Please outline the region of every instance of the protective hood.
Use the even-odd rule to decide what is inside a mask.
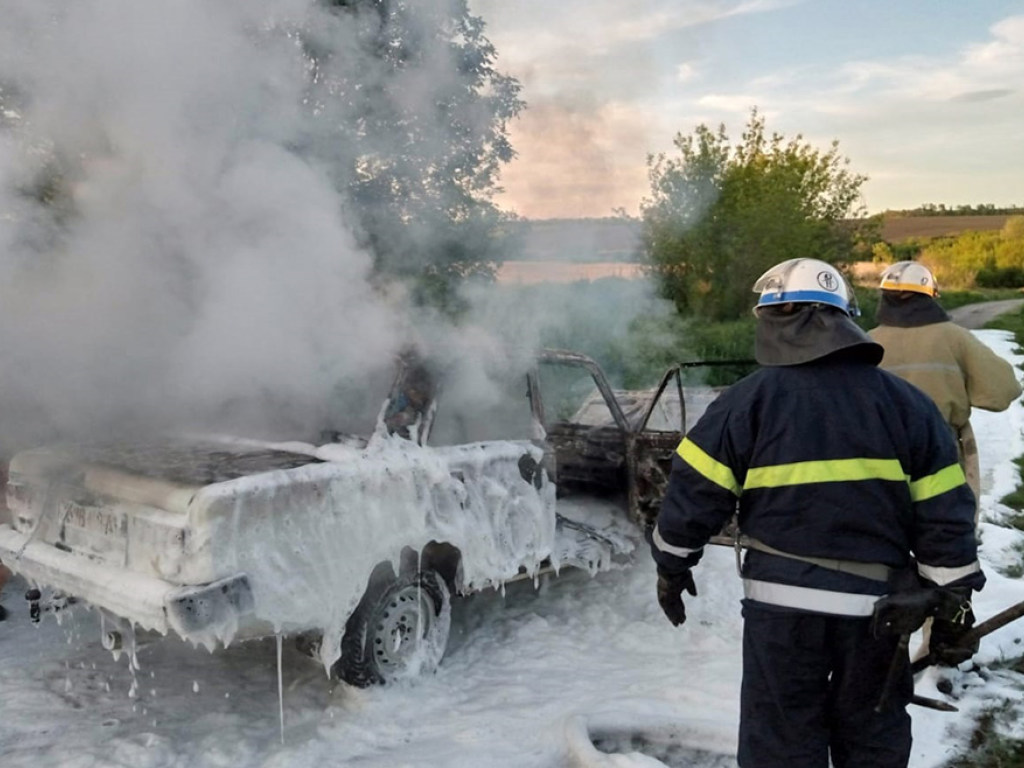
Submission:
[[[877,313],[878,324],[899,327],[918,327],[943,322],[947,322],[951,319],[944,309],[930,296],[918,293],[899,293],[882,290]]]
[[[882,346],[876,343],[846,314],[832,308],[819,305],[806,305],[793,312],[785,313],[766,308],[759,311],[755,339],[755,357],[758,363],[765,366],[791,366],[813,361],[843,350],[872,365],[876,365],[881,361],[884,351]]]

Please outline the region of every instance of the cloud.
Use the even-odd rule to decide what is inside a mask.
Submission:
[[[993,39],[985,43],[969,47],[965,56],[965,64],[986,71],[997,71],[1016,70],[1022,65],[1024,57],[1024,16],[1013,16],[999,21],[990,28]]]
[[[977,102],[990,101],[1004,98],[1012,95],[1016,92],[1012,89],[1002,88],[1000,89],[993,89],[981,90],[964,93],[951,97],[950,101],[959,102]]]
[[[844,93],[873,94],[875,98],[946,101],[963,94],[1003,91],[1015,91],[1024,74],[1024,16],[1006,18],[990,27],[991,40],[967,45],[950,57],[930,56],[899,56],[881,60],[848,62],[836,73],[839,89]]]
[[[697,69],[692,63],[684,62],[676,66],[676,80],[681,83],[685,83],[690,81],[697,77]]]
[[[503,171],[502,184],[506,191],[498,198],[501,204],[528,218],[610,216],[616,207],[625,206],[633,212],[641,197],[648,192],[645,166],[646,148],[652,142],[644,117],[629,106],[619,103],[569,103],[554,98],[535,102],[512,127],[512,139],[521,160]]]
[[[488,34],[498,43],[506,36],[539,35],[542,40],[557,38],[557,32],[572,30],[574,39],[598,42],[602,47],[640,40],[650,40],[670,30],[701,25],[731,16],[763,12],[793,4],[791,0],[764,0],[760,2],[737,2],[733,0],[640,0],[627,4],[611,0],[587,0],[585,13],[574,3],[551,3],[547,0],[518,0],[512,4],[505,0],[471,0],[472,9],[489,23]],[[547,23],[537,24],[542,18]]]
[[[696,103],[699,107],[732,114],[748,114],[752,108],[758,105],[758,98],[750,94],[707,94],[697,99]]]
[[[614,0],[589,0],[584,5],[573,2],[552,3],[547,0],[472,0],[472,7],[488,24],[487,33],[499,52],[499,65],[545,96],[581,88],[601,90],[601,81],[607,77],[610,69],[636,71],[649,79],[655,65],[645,52],[680,30],[710,25],[725,18],[761,13],[795,4],[793,0],[756,0],[750,3],[731,0],[639,0],[630,4]],[[622,58],[616,58],[625,51],[629,53]]]

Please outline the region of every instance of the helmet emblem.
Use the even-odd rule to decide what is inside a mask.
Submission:
[[[825,271],[820,271],[817,276],[817,283],[825,290],[831,292],[837,291],[839,286],[835,277],[831,272]]]

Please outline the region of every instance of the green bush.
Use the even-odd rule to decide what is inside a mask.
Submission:
[[[817,149],[798,135],[791,139],[767,131],[765,119],[754,109],[738,142],[730,139],[722,125],[717,131],[700,124],[691,135],[677,135],[674,144],[678,151],[673,157],[662,154],[647,159],[652,194],[641,202],[643,258],[660,281],[663,296],[672,300],[681,313],[725,321],[743,317],[750,307],[750,286],[766,269],[791,257],[816,257],[832,263],[847,263],[863,257],[878,224],[865,218],[859,205],[860,188],[867,177],[851,172],[835,141],[828,149]]]
[[[1018,344],[1024,345],[1024,309],[1015,313],[1008,313],[1000,316],[987,323],[984,327],[988,328],[1009,331],[1014,334],[1015,339]]]
[[[993,266],[989,266],[978,271],[975,278],[976,286],[986,288],[1018,288],[1024,286],[1024,268],[1015,266],[1001,268]]]

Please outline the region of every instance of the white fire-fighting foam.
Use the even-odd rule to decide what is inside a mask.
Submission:
[[[521,473],[519,460],[528,455],[534,466],[544,458],[541,449],[528,442],[491,442],[427,448],[380,430],[363,448],[338,443],[319,447],[291,443],[290,450],[301,452],[292,467],[263,471],[204,485],[187,485],[116,469],[86,470],[83,488],[106,493],[92,500],[83,515],[103,514],[82,528],[67,526],[64,536],[90,537],[73,543],[82,551],[70,556],[54,549],[52,540],[64,526],[52,519],[77,503],[81,491],[58,476],[22,476],[33,462],[17,459],[17,482],[32,488],[35,500],[24,513],[38,515],[30,530],[22,525],[24,556],[5,557],[16,572],[22,570],[49,585],[65,585],[75,596],[111,611],[129,623],[163,632],[172,629],[189,641],[211,648],[232,642],[241,627],[243,635],[323,631],[322,658],[328,670],[338,656],[346,621],[364,592],[374,567],[389,562],[399,574],[405,549],[418,556],[430,542],[449,544],[459,551],[458,590],[475,590],[499,585],[521,573],[535,574],[545,560],[580,557],[571,547],[555,547],[555,487],[546,480],[538,487]],[[175,596],[175,586],[220,583],[244,575],[252,595],[240,615],[232,610],[204,610],[213,620],[204,624],[165,615],[161,607]],[[153,519],[162,520],[170,535],[143,534]],[[35,451],[38,468],[49,453]],[[16,534],[0,529],[5,541]]]
[[[345,621],[362,595],[374,566],[387,559],[397,565],[404,547],[419,553],[430,541],[446,542],[461,550],[463,581],[468,588],[482,588],[515,576],[521,567],[534,572],[551,553],[554,536],[554,487],[548,483],[539,491],[519,475],[517,461],[525,452],[540,457],[538,449],[519,443],[481,444],[448,448],[422,448],[402,439],[379,437],[362,450],[326,445],[316,453],[329,461],[296,469],[263,474],[212,486],[200,492],[190,508],[191,526],[200,536],[190,544],[197,572],[181,574],[184,581],[202,583],[211,567],[223,574],[246,573],[253,591],[256,616],[281,629],[323,628],[323,660],[328,666],[337,659]],[[190,639],[209,644],[221,627]]]

